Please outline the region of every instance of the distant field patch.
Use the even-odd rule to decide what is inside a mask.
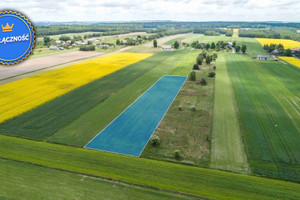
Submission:
[[[263,38],[255,38],[262,46],[264,45],[277,44],[281,44],[283,45],[285,49],[291,49],[296,47],[300,47],[300,42],[292,40],[286,39],[279,39]]]
[[[290,57],[280,56],[282,57],[278,57],[281,59],[299,68],[300,68],[300,59],[298,59],[294,57]]]
[[[72,90],[123,68],[131,64],[151,56],[153,54],[129,53],[120,53],[94,59],[73,65],[71,66],[48,72],[40,74],[7,84],[0,87],[0,123],[19,115],[60,96]]]
[[[124,154],[136,156],[139,156],[154,131],[158,125],[182,86],[186,79],[186,76],[167,76],[165,75],[131,105],[93,139],[84,147],[94,149]]]
[[[238,37],[238,33],[239,29],[233,29],[233,33],[232,37]]]

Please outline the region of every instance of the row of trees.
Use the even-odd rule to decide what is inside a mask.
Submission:
[[[247,47],[246,45],[241,45],[243,46],[236,46],[235,49],[236,53],[239,53],[241,51],[244,55],[246,53]]]
[[[268,45],[264,45],[263,48],[265,50],[269,53],[271,53],[275,50],[277,50],[274,54],[285,56],[292,56],[292,52],[291,49],[285,49],[283,45],[281,44],[272,44]]]
[[[213,50],[215,49],[219,51],[219,50],[224,49],[226,48],[227,44],[223,41],[218,41],[216,44],[215,42],[209,43],[199,43],[199,41],[193,41],[191,44],[192,47],[196,49],[204,49],[208,50],[209,49],[213,49]]]
[[[199,53],[196,59],[196,63],[193,66],[193,70],[197,70],[201,69],[198,67],[203,64],[204,61],[206,64],[210,64],[212,61],[217,59],[217,55],[215,52],[213,55],[209,55],[205,52],[204,51],[201,53]]]
[[[71,40],[71,44],[75,43],[77,41],[83,41],[83,37],[79,35],[74,35],[72,39],[70,36],[65,35],[61,35],[59,38],[59,40],[64,41]],[[51,45],[52,42],[54,45],[55,41],[55,40],[51,38],[49,37],[51,36],[46,36],[43,38],[43,42],[44,46],[48,46]]]
[[[240,29],[239,32],[239,37],[264,38],[286,39],[291,39],[295,40],[300,41],[300,37],[299,33],[295,32],[297,31],[296,29],[288,28],[275,28],[273,29]]]

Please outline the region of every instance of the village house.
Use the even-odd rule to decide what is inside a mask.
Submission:
[[[279,50],[277,49],[273,50],[271,53],[272,55],[276,55],[279,54]]]
[[[73,42],[71,40],[67,40],[65,43],[68,45],[69,45]]]
[[[49,50],[59,50],[58,46],[51,46],[50,45]]]
[[[166,51],[173,51],[173,49],[171,45],[165,45],[164,47],[163,45],[163,50]]]
[[[291,50],[294,55],[295,53],[300,51],[300,47],[296,47],[292,49]]]
[[[259,60],[268,60],[269,59],[269,55],[258,55],[257,58]]]

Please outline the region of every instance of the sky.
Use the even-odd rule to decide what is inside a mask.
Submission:
[[[34,22],[43,21],[65,22],[72,21],[127,21],[160,20],[189,21],[279,21],[300,22],[300,0],[51,0],[1,0],[0,9],[5,10],[13,9],[22,12]]]

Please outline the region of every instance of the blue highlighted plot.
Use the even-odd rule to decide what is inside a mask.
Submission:
[[[104,129],[84,147],[87,148],[112,152],[129,155],[136,156],[140,155],[151,136],[162,119],[184,83],[187,77],[183,76],[169,76],[165,75],[160,79],[141,96]]]

